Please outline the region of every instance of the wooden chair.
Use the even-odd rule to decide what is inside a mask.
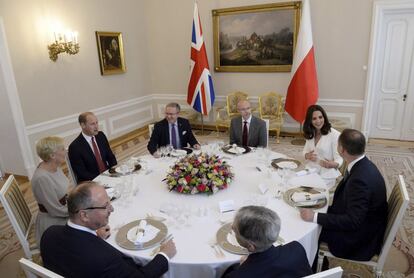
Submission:
[[[148,127],[149,137],[151,138],[152,133],[154,130],[154,126],[156,125],[152,124],[149,124]]]
[[[241,100],[248,99],[248,94],[243,92],[235,92],[228,95],[227,94],[226,101],[226,106],[217,108],[216,111],[216,129],[218,133],[220,131],[220,127],[224,127],[228,129],[229,129],[231,121],[232,118],[240,115],[237,109],[237,103]]]
[[[321,243],[319,250],[317,272],[321,270],[323,259],[325,256],[355,263],[367,265],[373,267],[375,274],[377,278],[381,277],[384,264],[392,243],[393,242],[405,212],[409,203],[409,197],[404,180],[403,176],[399,174],[396,184],[393,189],[388,200],[388,220],[384,237],[384,243],[380,252],[379,256],[375,256],[369,261],[356,261],[338,258],[331,254],[326,244]]]
[[[36,217],[31,212],[27,204],[16,180],[12,174],[4,184],[0,192],[0,200],[22,246],[26,258],[31,260],[33,255],[39,253],[40,251],[36,243],[34,231],[34,222]]]
[[[259,96],[259,114],[262,119],[269,119],[269,131],[276,131],[276,142],[279,143],[279,138],[283,123],[284,105],[282,96],[274,92],[270,92]]]
[[[33,277],[52,278],[63,278],[63,276],[61,276],[49,270],[44,267],[24,258],[22,258],[18,261],[25,272],[27,277]]]
[[[334,267],[336,268],[329,269],[325,271],[319,272],[312,275],[306,276],[303,278],[340,278],[342,277],[343,269],[340,267]]]

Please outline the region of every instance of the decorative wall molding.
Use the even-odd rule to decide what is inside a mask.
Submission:
[[[141,108],[132,110],[125,113],[122,113],[115,116],[109,117],[108,122],[109,120],[109,126],[110,134],[113,135],[122,135],[122,132],[131,131],[132,129],[136,129],[142,127],[144,124],[152,121],[154,117],[152,107],[144,107],[146,108]],[[115,122],[121,119],[124,119],[129,117],[133,115],[137,115],[146,111],[147,111],[149,115],[148,117],[137,117],[137,120],[133,122],[117,128]]]

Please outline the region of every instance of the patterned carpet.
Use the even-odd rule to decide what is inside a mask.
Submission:
[[[399,173],[404,175],[410,197],[413,201],[414,181],[414,147],[395,147],[387,146],[383,144],[376,143],[374,144],[368,144],[367,153],[368,157],[377,165],[384,177],[389,191],[396,182],[396,177]],[[414,203],[411,201],[407,212],[403,219],[403,223],[394,242],[386,263],[384,277],[414,277]],[[17,258],[22,255],[20,245],[1,206],[0,208],[0,270],[3,274],[4,265],[15,263],[17,266]],[[132,155],[147,154],[146,145],[149,135],[145,132],[141,131],[129,141],[112,147],[119,161],[123,161]],[[272,150],[286,154],[294,158],[301,160],[302,146],[292,145],[291,142],[292,138],[281,138],[280,144],[275,144],[275,139],[270,137],[270,146]],[[331,261],[331,267],[339,264],[345,268],[345,272],[343,277],[358,278],[373,277],[372,273],[369,269],[350,264],[341,263],[337,261]],[[205,135],[200,135],[200,131],[196,131],[196,135],[201,144],[219,140],[227,142],[229,136],[223,133],[218,134],[214,132],[204,131]],[[33,198],[30,188],[30,183],[20,185],[32,210],[36,211],[36,204]],[[7,277],[21,277],[22,273],[8,273]]]

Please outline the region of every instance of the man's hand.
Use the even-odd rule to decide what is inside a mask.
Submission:
[[[313,210],[304,208],[305,209],[300,209],[300,215],[302,219],[308,222],[313,222],[314,215],[314,211]]]
[[[97,230],[96,229],[97,236],[98,236],[103,239],[106,240],[111,234],[110,230],[110,226],[109,225],[105,225],[107,226],[102,227]]]
[[[176,251],[177,253],[175,244],[172,239],[169,240],[161,244],[160,248],[160,252],[161,252],[167,255],[170,259],[175,256],[176,253]]]
[[[152,154],[154,158],[160,158],[161,155],[160,154],[157,150],[156,152],[155,152]]]
[[[201,148],[202,147],[198,144],[196,144],[192,147],[196,149],[196,150],[200,150]]]

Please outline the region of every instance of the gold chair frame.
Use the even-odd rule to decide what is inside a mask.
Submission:
[[[283,124],[284,106],[283,102],[283,98],[280,94],[273,92],[262,94],[259,98],[259,114],[261,119],[269,119],[269,131],[276,131],[276,142],[279,143],[279,138],[280,134]]]

